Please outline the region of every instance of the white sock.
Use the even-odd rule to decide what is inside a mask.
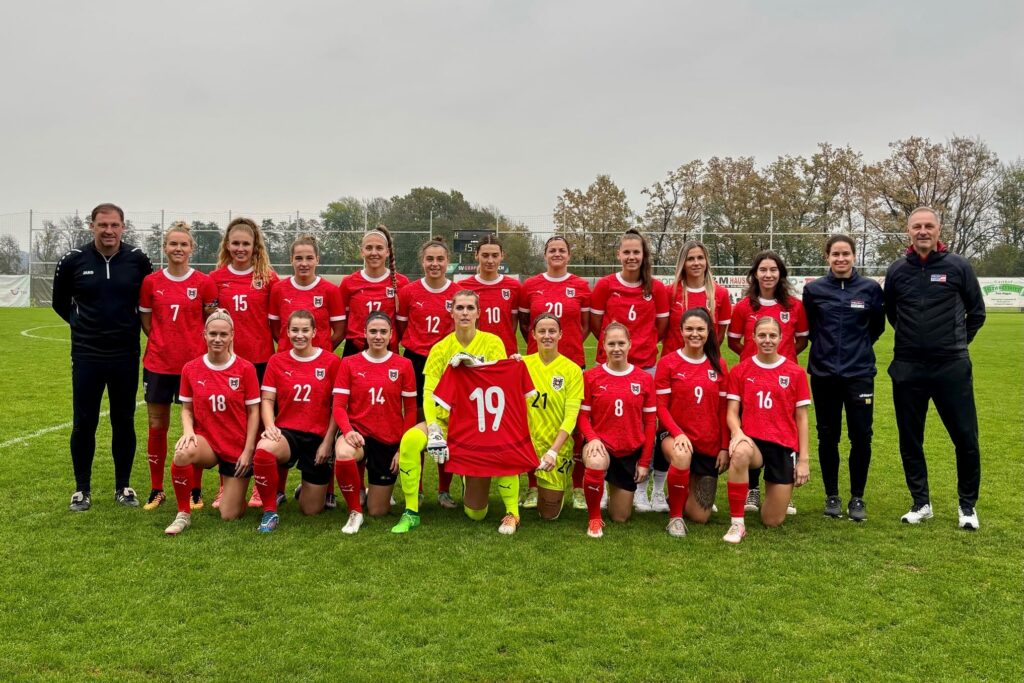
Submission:
[[[731,522],[734,524],[744,525],[745,527],[745,518],[743,517],[731,517]]]
[[[667,471],[663,472],[655,470],[653,473],[653,485],[652,496],[660,492],[664,493],[667,479]]]

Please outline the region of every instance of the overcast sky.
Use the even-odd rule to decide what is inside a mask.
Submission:
[[[563,187],[584,187],[603,172],[628,191],[633,210],[643,210],[640,190],[694,157],[753,155],[763,164],[782,154],[811,154],[818,141],[852,145],[872,161],[885,156],[887,142],[914,134],[942,141],[953,135],[980,136],[1004,161],[1024,157],[1024,3],[971,1],[657,2],[624,1],[304,2],[6,2],[0,12],[0,212],[83,208],[111,199],[131,210],[316,211],[338,196],[393,196],[420,185],[462,191],[469,200],[517,216],[549,214]]]

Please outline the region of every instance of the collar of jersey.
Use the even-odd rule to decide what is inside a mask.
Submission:
[[[759,297],[758,299],[761,306],[772,306],[777,304],[777,299],[766,299]]]
[[[703,287],[694,288],[687,286],[686,287],[687,292],[696,294],[699,293],[705,293],[706,289]]]
[[[248,275],[254,272],[254,266],[251,266],[247,269],[243,271],[236,270],[232,265],[228,264],[227,269],[231,274],[241,276]]]
[[[302,357],[297,355],[294,348],[289,350],[290,356],[295,360],[299,362],[311,362],[319,358],[323,351],[323,349],[318,347],[313,355],[308,357]]]
[[[565,281],[573,275],[567,271],[563,276],[556,278],[551,276],[547,274],[547,272],[541,273],[545,280],[552,283],[560,283]]]
[[[609,374],[614,376],[621,377],[626,376],[632,373],[634,369],[634,364],[627,364],[626,370],[622,371],[616,371],[611,369],[607,363],[602,364],[602,366],[605,371]]]
[[[233,365],[236,359],[236,355],[232,353],[229,360],[224,365],[216,365],[209,361],[208,353],[203,355],[203,362],[210,370],[219,371],[225,370]]]
[[[682,349],[677,349],[677,353],[681,359],[691,364],[695,365],[699,365],[704,363],[707,359],[706,355],[702,355],[699,359],[692,359],[684,354]]]
[[[623,286],[632,288],[636,288],[641,286],[641,282],[638,280],[637,282],[633,283],[628,282],[623,279],[620,271],[614,274],[619,283]]]
[[[384,274],[377,278],[373,278],[367,275],[365,268],[359,271],[362,278],[368,282],[373,283],[377,283],[382,282],[386,279],[390,277],[391,274],[390,269],[385,268]]]
[[[373,363],[378,364],[387,362],[392,356],[393,352],[389,351],[384,357],[380,359],[376,359],[369,355],[368,351],[363,350],[361,354],[367,361]]]
[[[427,283],[427,278],[423,277],[420,281],[423,288],[429,292],[434,293],[442,293],[448,290],[449,287],[453,284],[451,280],[446,279],[446,283],[443,287],[436,289],[430,287]]]
[[[189,278],[195,272],[193,268],[190,267],[188,271],[184,275],[180,276],[174,276],[170,274],[169,269],[165,267],[162,272],[167,279],[176,282],[183,282]]]
[[[473,275],[474,279],[481,284],[487,286],[491,286],[495,285],[499,283],[504,279],[504,275],[500,274],[498,276],[495,280],[488,281],[481,278],[479,273]]]
[[[782,356],[779,357],[779,360],[772,364],[766,364],[760,361],[755,354],[752,358],[753,362],[759,367],[766,369],[774,369],[780,366],[786,361],[786,357]]]
[[[305,286],[299,285],[294,275],[290,279],[293,287],[298,290],[303,291],[308,291],[314,288],[319,284],[321,280],[321,276],[316,276],[313,282]]]

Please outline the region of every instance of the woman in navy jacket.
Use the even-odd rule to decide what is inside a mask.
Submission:
[[[883,292],[877,281],[859,275],[854,267],[855,247],[852,237],[838,233],[829,238],[824,247],[829,273],[804,287],[803,302],[809,325],[811,347],[808,362],[817,425],[819,461],[826,494],[825,515],[836,518],[842,517],[842,504],[838,486],[840,433],[844,406],[846,411],[848,434],[851,445],[849,460],[851,498],[846,511],[850,519],[858,522],[867,519],[863,497],[871,455],[874,382],[876,367],[873,345],[884,331],[885,323]]]

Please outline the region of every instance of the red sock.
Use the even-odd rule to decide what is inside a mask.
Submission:
[[[277,484],[276,491],[279,493],[284,493],[286,488],[289,471],[289,469],[286,465],[278,464],[277,467]]]
[[[744,482],[736,483],[729,481],[727,484],[727,491],[731,518],[743,518],[745,513],[745,504],[749,489],[749,482]]]
[[[357,462],[351,459],[345,460],[338,459],[335,463],[335,473],[339,487],[345,499],[349,512],[363,512],[360,502],[360,495],[362,488]]]
[[[589,518],[590,520],[601,519],[601,511],[600,504],[604,489],[605,472],[602,470],[586,468],[584,480],[584,488]]]
[[[573,458],[572,484],[574,489],[583,488],[585,469],[584,465],[582,461],[582,456],[574,451]]]
[[[674,466],[670,466],[667,474],[668,492],[669,514],[670,518],[675,518],[683,516],[689,492],[690,469],[681,470]]]
[[[151,481],[151,488],[163,490],[164,486],[164,471],[168,447],[167,442],[168,428],[159,429],[150,427],[148,434],[147,450]]]
[[[176,500],[178,512],[189,513],[191,512],[190,506],[193,475],[192,467],[187,465],[183,466],[172,463],[171,470],[172,483]]]
[[[278,462],[274,455],[263,449],[257,449],[253,457],[253,464],[254,484],[262,499],[264,512],[277,512],[277,498],[276,494],[278,481]]]
[[[451,473],[447,472],[444,463],[438,465],[438,493],[450,493],[450,487],[453,476]]]
[[[528,486],[531,488],[537,488],[537,479],[534,471],[528,471]]]

